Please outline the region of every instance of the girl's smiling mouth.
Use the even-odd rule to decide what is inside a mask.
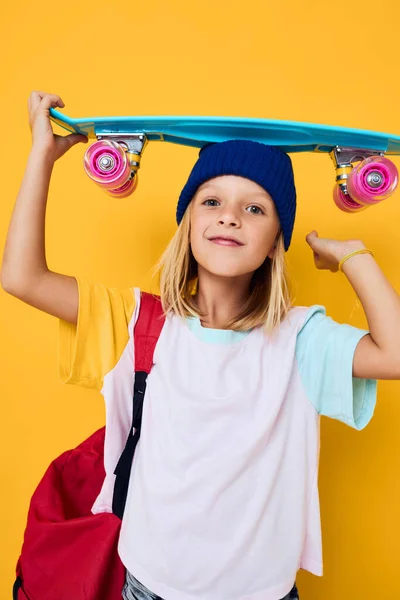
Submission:
[[[228,246],[241,246],[245,245],[235,238],[230,236],[214,236],[207,239],[210,239],[208,240],[219,245]]]

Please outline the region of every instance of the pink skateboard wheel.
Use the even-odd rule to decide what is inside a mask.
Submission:
[[[362,205],[357,202],[351,198],[349,194],[344,194],[340,188],[339,185],[335,184],[333,192],[333,198],[335,203],[339,209],[345,212],[350,213],[358,212],[367,208],[367,206]]]
[[[117,189],[107,190],[106,191],[109,195],[115,198],[125,198],[129,196],[136,190],[138,183],[138,177],[137,173],[131,178],[127,182]]]
[[[87,174],[95,183],[106,189],[115,189],[125,184],[129,179],[131,172],[131,168],[124,149],[117,143],[110,140],[101,140],[92,144],[86,151],[84,158],[84,167]]]
[[[367,206],[376,204],[389,197],[396,189],[398,182],[398,171],[394,163],[386,158],[378,156],[379,157],[370,157],[360,162],[351,172],[348,179],[348,190],[349,194],[354,201]]]

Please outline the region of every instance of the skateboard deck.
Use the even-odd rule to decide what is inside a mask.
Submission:
[[[144,116],[71,118],[54,109],[50,109],[50,116],[53,121],[68,131],[87,135],[89,139],[108,134],[133,133],[141,133],[146,135],[149,141],[163,141],[200,148],[209,142],[219,142],[231,139],[249,139],[270,145],[277,146],[285,152],[324,152],[329,153],[337,146],[343,146],[380,151],[386,154],[400,155],[400,136],[372,131],[301,122],[273,120],[257,118],[189,116]]]
[[[337,200],[342,203],[348,201],[347,212],[352,212],[378,202],[392,193],[397,185],[397,169],[384,155],[400,155],[400,136],[379,132],[311,123],[239,117],[187,116],[128,116],[72,118],[55,109],[50,109],[50,117],[53,122],[68,131],[82,134],[102,142],[103,153],[92,152],[93,156],[85,156],[85,170],[92,179],[112,195],[120,195],[125,192],[121,181],[128,185],[128,171],[125,164],[125,177],[107,180],[107,172],[115,168],[118,157],[110,147],[123,146],[131,168],[129,179],[133,179],[140,165],[141,152],[149,141],[162,141],[199,148],[207,144],[233,139],[247,139],[278,147],[286,153],[311,152],[329,154],[336,168]],[[369,177],[369,198],[366,188],[363,193],[354,189],[350,192],[347,185],[362,177],[359,171],[353,173],[355,161],[369,167],[364,175]],[[107,144],[109,149],[106,159],[104,154]],[[131,181],[130,194],[134,188]],[[119,156],[124,159],[119,149]],[[390,177],[396,181],[388,181]]]

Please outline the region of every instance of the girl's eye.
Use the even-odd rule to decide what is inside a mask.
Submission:
[[[219,204],[218,200],[213,198],[209,198],[203,202],[204,205],[211,206],[215,206]],[[259,207],[255,205],[251,205],[251,206],[247,208],[251,209],[255,209],[256,210],[251,210],[252,214],[258,215],[259,214],[264,214],[263,210]],[[208,204],[210,203],[215,203],[213,204]]]
[[[261,208],[255,205],[253,205],[247,208],[253,209],[253,208],[260,212],[258,212],[250,211],[254,214],[263,214],[263,212]]]
[[[217,203],[218,201],[215,199],[208,199],[202,204],[206,204],[206,206],[208,202],[213,202]],[[212,205],[210,206],[216,206],[214,205],[216,204]]]

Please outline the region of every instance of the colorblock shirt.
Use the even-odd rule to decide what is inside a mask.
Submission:
[[[140,440],[135,453],[119,544],[119,554],[124,565],[145,587],[166,600],[276,600],[288,594],[300,567],[322,576],[322,551],[318,488],[319,433],[320,415],[334,418],[361,430],[372,417],[376,399],[377,381],[352,377],[353,355],[358,342],[368,331],[334,322],[320,305],[309,307],[293,307],[277,329],[268,336],[260,326],[246,332],[204,328],[198,318],[167,317],[154,353],[154,366],[148,376]],[[111,512],[115,468],[130,429],[134,375],[134,328],[140,306],[140,289],[119,290],[79,279],[79,313],[77,327],[60,320],[59,339],[59,375],[62,382],[99,390],[106,404],[105,480],[92,512]]]

